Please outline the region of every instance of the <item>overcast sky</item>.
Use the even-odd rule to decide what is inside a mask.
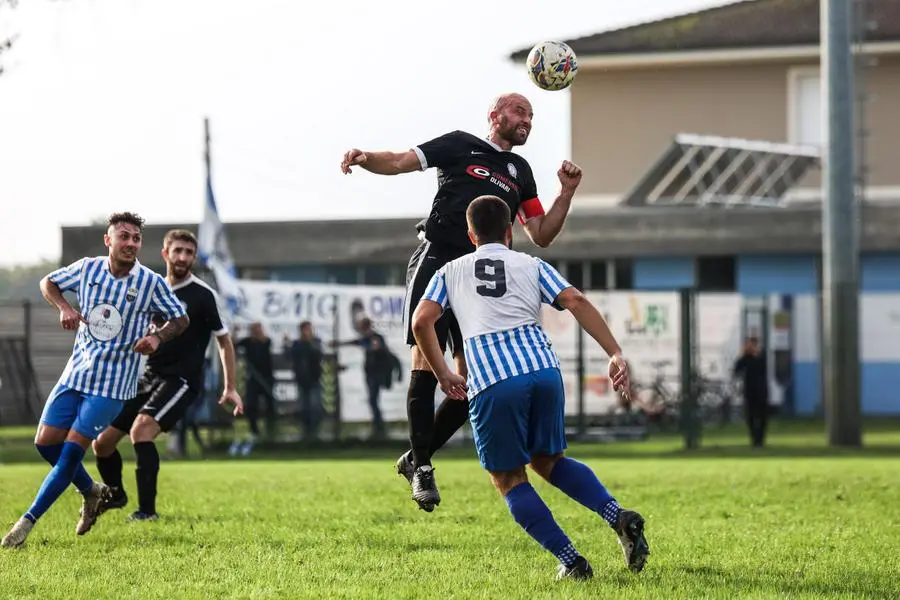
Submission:
[[[152,223],[198,222],[203,200],[203,116],[212,122],[214,187],[223,221],[425,216],[434,190],[434,172],[390,178],[359,172],[343,177],[339,171],[340,155],[348,148],[403,150],[454,128],[484,134],[488,101],[499,92],[520,91],[530,96],[536,112],[532,137],[520,151],[532,163],[543,199],[550,202],[556,190],[555,170],[569,152],[569,92],[542,92],[529,82],[522,65],[507,60],[508,53],[542,39],[564,39],[726,3],[722,0],[598,0],[560,4],[522,0],[516,2],[391,0],[302,3],[297,0],[24,0],[15,11],[0,7],[0,33],[19,32],[19,45],[4,60],[7,72],[0,77],[0,265],[27,263],[60,255],[60,225],[86,224],[115,210],[136,210]]]

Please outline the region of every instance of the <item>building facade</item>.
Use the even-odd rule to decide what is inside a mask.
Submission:
[[[577,287],[589,290],[668,290],[690,287],[702,292],[737,292],[751,304],[763,297],[819,297],[822,286],[822,224],[820,171],[812,167],[788,185],[776,206],[621,204],[681,133],[818,148],[822,142],[819,55],[819,0],[754,0],[567,41],[579,56],[579,75],[571,90],[572,158],[586,169],[578,200],[560,238],[547,249],[532,247],[517,224],[514,245],[554,263]],[[900,294],[900,168],[900,120],[893,119],[900,103],[900,1],[867,0],[865,21],[876,24],[858,40],[857,82],[860,143],[860,288],[863,296]],[[415,218],[365,221],[329,221],[227,224],[227,235],[238,268],[243,278],[373,285],[403,285],[408,257],[416,245]],[[878,352],[863,364],[863,408],[867,414],[900,414],[894,391],[900,387],[900,353]],[[816,351],[793,356],[794,405],[800,414],[814,414],[821,404],[821,374]],[[104,252],[100,227],[63,227],[63,262]],[[142,261],[161,269],[160,244],[165,230],[177,226],[196,230],[196,224],[148,225]],[[510,55],[513,61],[524,61],[528,48]]]

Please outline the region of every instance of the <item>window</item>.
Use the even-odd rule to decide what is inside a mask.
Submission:
[[[389,272],[388,284],[393,285],[406,286],[406,281],[408,266],[405,264],[392,266]]]
[[[711,256],[709,257],[701,257],[696,259],[696,270],[697,288],[701,291],[715,291],[722,292],[736,290],[736,261],[734,256]]]
[[[592,261],[590,264],[590,289],[597,290],[604,290],[608,288],[607,269],[607,263],[604,261]]]
[[[583,263],[579,261],[568,261],[566,264],[567,281],[572,284],[572,286],[579,290],[584,290]]]
[[[341,284],[358,284],[358,269],[354,266],[350,267],[344,266],[337,266],[333,267],[328,267],[328,280],[331,282]]]
[[[821,145],[823,140],[822,131],[822,110],[820,73],[818,67],[798,67],[788,70],[788,128],[787,135],[789,143],[816,145]]]
[[[363,273],[363,284],[368,285],[375,285],[379,286],[388,284],[391,276],[391,267],[387,265],[365,265]]]
[[[616,259],[614,270],[615,274],[614,289],[621,290],[631,290],[634,286],[634,270],[633,261],[629,259]]]

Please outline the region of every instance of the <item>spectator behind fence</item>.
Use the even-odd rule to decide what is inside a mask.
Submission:
[[[359,320],[359,329],[361,337],[355,340],[333,343],[333,345],[355,345],[360,347],[365,351],[364,370],[369,404],[372,412],[373,424],[372,438],[377,439],[383,438],[386,434],[385,426],[380,407],[380,392],[382,388],[389,388],[395,371],[402,377],[402,370],[398,359],[389,349],[383,336],[375,331],[370,318],[365,317]]]
[[[266,421],[266,434],[271,439],[274,435],[276,417],[274,387],[274,376],[271,347],[271,340],[265,333],[261,323],[255,322],[250,325],[249,335],[238,342],[237,346],[244,358],[245,380],[244,403],[246,416],[250,427],[251,437],[241,448],[241,454],[248,454],[261,435],[258,424],[260,416],[260,402],[264,402],[264,417]],[[232,445],[232,453],[237,452],[237,447]]]
[[[742,378],[745,415],[753,447],[763,447],[765,440],[769,408],[768,401],[768,379],[765,353],[761,351],[757,337],[752,336],[747,339],[742,354],[735,363],[733,371],[735,376]]]
[[[284,356],[290,361],[297,387],[300,415],[305,437],[310,440],[316,439],[318,435],[318,429],[323,416],[322,393],[321,385],[323,352],[321,339],[315,336],[312,325],[309,321],[303,321],[299,327],[299,339],[292,342],[285,335],[284,344]]]

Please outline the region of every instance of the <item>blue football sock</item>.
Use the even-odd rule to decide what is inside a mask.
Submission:
[[[529,482],[524,482],[510,490],[505,498],[510,511],[517,523],[534,539],[543,547],[559,559],[561,563],[568,567],[572,566],[579,555],[566,535],[555,521],[549,509]]]
[[[616,501],[599,480],[595,474],[587,465],[567,457],[562,457],[555,465],[550,475],[550,483],[579,503],[602,516],[610,526],[615,527],[621,508]]]
[[[52,466],[56,466],[62,452],[63,444],[46,445],[34,444],[37,450],[45,460]],[[79,464],[72,482],[79,491],[83,494],[91,490],[93,483],[92,479],[82,464]]]
[[[85,452],[78,444],[71,442],[66,442],[63,446],[59,459],[45,479],[32,505],[24,516],[35,522],[46,512],[72,482],[78,467],[80,466]]]

